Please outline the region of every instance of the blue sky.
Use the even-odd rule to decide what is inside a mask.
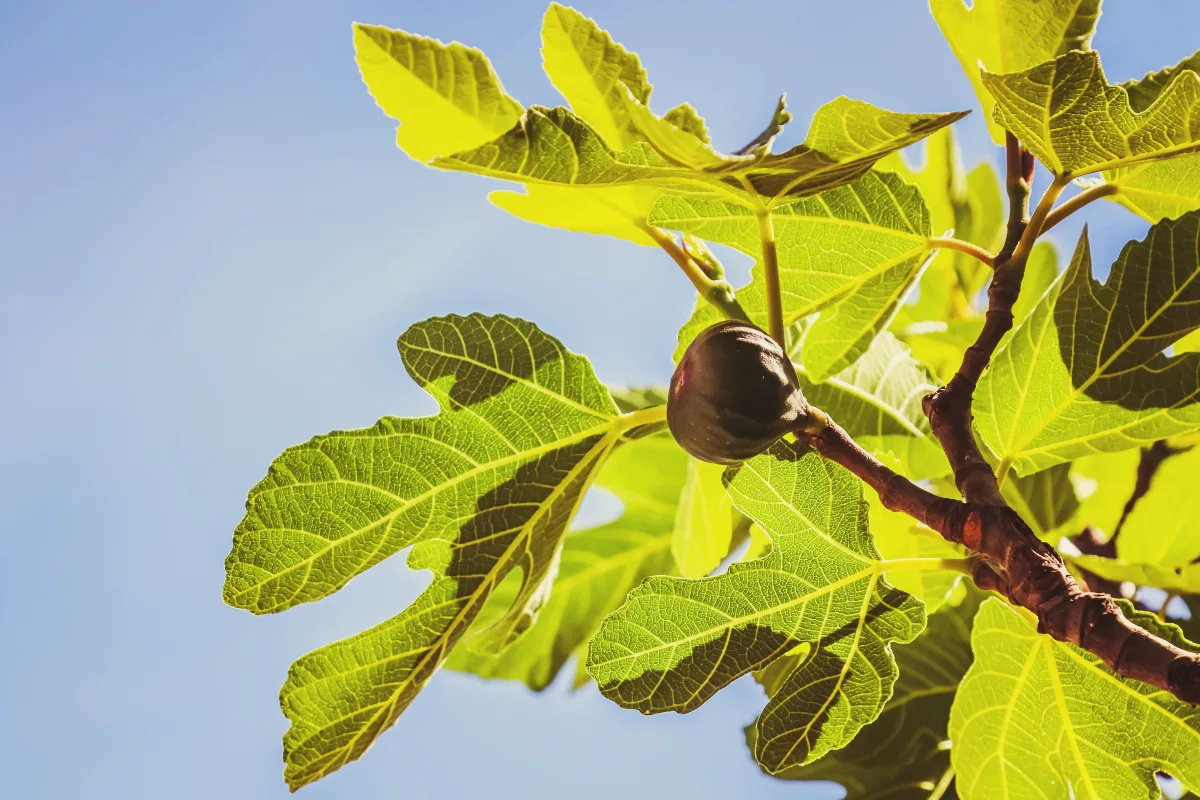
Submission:
[[[0,452],[0,632],[0,794],[13,798],[282,798],[278,690],[293,658],[390,617],[427,582],[395,557],[322,602],[261,619],[220,603],[224,559],[248,489],[284,447],[330,429],[366,426],[380,416],[429,414],[433,404],[407,379],[395,351],[395,337],[415,320],[450,312],[504,312],[531,319],[592,360],[601,378],[615,385],[665,381],[674,334],[692,304],[689,287],[664,255],[620,242],[533,227],[488,206],[484,179],[423,169],[393,147],[392,124],[371,103],[353,64],[350,24],[355,19],[467,42],[486,50],[510,92],[525,104],[559,102],[540,69],[538,2],[46,2],[0,5],[0,411],[5,433]],[[741,728],[764,702],[757,686],[739,681],[690,716],[641,717],[586,691],[573,696],[557,685],[544,695],[443,671],[363,760],[302,793],[309,798],[798,797],[796,786],[762,777],[743,748]],[[904,112],[973,108],[971,90],[921,1],[795,2],[768,7],[716,2],[596,2],[580,5],[644,58],[660,111],[687,99],[705,115],[718,146],[736,147],[756,133],[785,89],[797,120],[783,143],[798,142],[815,107],[841,93]],[[1199,46],[1200,7],[1183,1],[1110,2],[1095,41],[1111,79],[1134,77],[1190,54]],[[1090,211],[1096,258],[1102,267],[1146,227],[1110,203]],[[995,156],[977,113],[960,126],[968,164]],[[1077,224],[1054,231],[1058,241],[1073,244]]]

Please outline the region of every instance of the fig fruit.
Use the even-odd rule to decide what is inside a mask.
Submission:
[[[808,411],[793,365],[781,346],[764,331],[748,322],[728,320],[707,328],[689,345],[672,376],[667,401],[667,422],[672,435],[685,451],[703,461],[721,464],[735,464],[763,452],[785,434],[803,423]]]

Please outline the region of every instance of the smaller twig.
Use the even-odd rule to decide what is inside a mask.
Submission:
[[[1043,234],[1083,207],[1097,199],[1113,195],[1119,192],[1118,187],[1112,184],[1106,183],[1089,188],[1083,191],[1063,203],[1048,214],[1042,227]]]
[[[769,333],[786,352],[787,347],[780,288],[779,269],[772,212],[766,208],[756,212],[760,232],[764,278],[764,289],[766,293]]]
[[[1109,540],[1113,545],[1113,553],[1111,557],[1115,557],[1115,540],[1120,533],[1133,509],[1140,500],[1149,490],[1151,481],[1164,461],[1169,457],[1184,450],[1171,447],[1165,440],[1158,440],[1148,447],[1142,448],[1137,469],[1134,489],[1122,512]]]
[[[749,322],[750,318],[738,301],[731,285],[723,280],[714,280],[710,278],[705,267],[683,249],[670,234],[656,227],[646,226],[645,232],[670,255],[699,293],[701,297],[714,306],[728,319],[736,319]]]
[[[967,241],[949,237],[933,237],[928,240],[931,248],[955,250],[971,256],[990,267],[995,263],[995,255],[984,248]]]

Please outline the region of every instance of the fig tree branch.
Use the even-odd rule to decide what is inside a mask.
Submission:
[[[809,407],[809,414],[794,432],[798,440],[857,475],[875,491],[886,508],[908,514],[939,533],[948,541],[961,544],[980,555],[970,561],[970,572],[978,587],[1003,594],[1009,601],[1032,612],[1038,620],[1038,630],[1058,640],[1071,643],[1097,656],[1115,673],[1170,692],[1184,702],[1200,705],[1200,655],[1183,650],[1126,620],[1110,595],[1082,590],[1068,572],[1061,556],[1049,545],[1039,540],[1025,522],[1010,508],[1002,504],[968,502],[937,496],[888,468],[851,439],[848,434],[819,409]]]
[[[1074,580],[1056,549],[1041,541],[1001,497],[996,477],[975,440],[972,423],[973,391],[1003,336],[1013,327],[1013,308],[1018,296],[1028,256],[1067,180],[1057,176],[1029,218],[1028,200],[1034,161],[1011,134],[1006,141],[1006,183],[1011,204],[1005,244],[997,256],[984,325],[951,381],[922,402],[933,431],[944,449],[965,502],[937,496],[889,469],[858,445],[824,413],[812,408],[795,435],[826,457],[846,467],[874,489],[885,507],[910,515],[947,539],[980,554],[971,564],[972,577],[980,587],[998,592],[1036,616],[1039,631],[1095,654],[1116,673],[1168,691],[1187,703],[1200,704],[1200,655],[1184,651],[1128,621],[1108,594],[1084,591]]]

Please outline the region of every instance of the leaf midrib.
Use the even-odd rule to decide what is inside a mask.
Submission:
[[[443,652],[442,660],[449,655],[445,645],[465,620],[469,622],[468,611],[485,601],[500,579],[497,575],[501,567],[508,566],[505,575],[516,565],[508,565],[518,545],[525,546],[532,528],[582,469],[588,467],[592,469],[592,474],[578,492],[574,510],[567,516],[570,520],[596,474],[595,461],[603,461],[597,454],[614,446],[618,437],[611,432],[594,445],[555,487],[513,539],[474,590],[464,598],[460,609],[435,640],[424,648],[426,652],[410,670],[406,679],[400,681],[389,699],[364,723],[345,746],[331,750],[329,754],[342,754],[335,762],[341,761],[336,767],[322,769],[312,780],[318,779],[348,763],[355,747],[365,732],[372,727],[383,711],[390,717],[393,713],[399,700],[409,687],[419,683],[415,679],[429,662],[431,654],[437,651]],[[321,732],[328,729],[347,717],[343,716],[320,727],[294,747],[292,752],[296,752]],[[312,683],[320,684],[334,678],[343,678],[347,673],[338,674]],[[367,665],[360,665],[359,669],[374,666],[380,662]],[[351,716],[361,713],[362,709],[357,709]]]

